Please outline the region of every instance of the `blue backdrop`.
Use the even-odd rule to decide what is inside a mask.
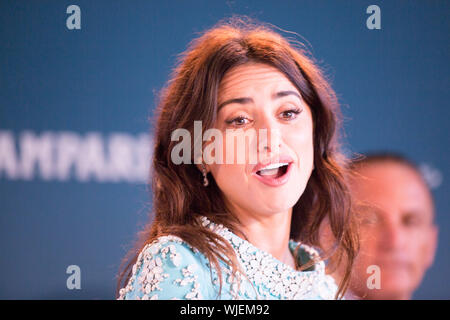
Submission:
[[[117,268],[137,231],[148,218],[150,196],[145,184],[151,140],[146,133],[151,129],[148,120],[155,106],[155,94],[164,84],[177,56],[198,33],[231,14],[245,14],[299,34],[330,77],[342,104],[345,117],[346,149],[349,153],[384,149],[399,151],[420,164],[433,187],[439,232],[439,245],[434,266],[428,272],[414,298],[450,298],[448,269],[450,271],[448,182],[450,153],[447,127],[449,116],[449,1],[215,1],[4,1],[0,1],[0,243],[1,253],[0,276],[0,298],[114,299]],[[78,265],[81,271],[81,289],[68,290],[66,269],[71,265]],[[381,9],[381,29],[368,29],[366,8],[374,3]],[[76,4],[80,10],[80,29],[70,29],[72,12],[67,8]]]

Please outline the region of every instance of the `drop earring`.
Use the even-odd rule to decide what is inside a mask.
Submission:
[[[209,181],[208,181],[206,168],[204,164],[202,162],[202,166],[203,182],[203,186],[206,187],[209,185]]]

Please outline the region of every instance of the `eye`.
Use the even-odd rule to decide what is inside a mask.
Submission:
[[[358,209],[358,210],[360,218],[361,225],[370,226],[374,226],[380,223],[380,218],[378,214],[373,210],[373,208],[362,207]]]
[[[420,225],[420,219],[416,216],[413,214],[406,214],[402,219],[404,225],[410,227],[416,226]]]
[[[372,226],[377,224],[379,221],[378,217],[374,214],[373,215],[369,215],[364,217],[361,222],[364,225],[368,225]]]
[[[297,118],[298,114],[299,114],[303,111],[299,108],[294,108],[292,109],[286,110],[280,113],[282,120],[289,120],[287,121]]]
[[[251,122],[250,121],[248,118],[247,118],[243,116],[239,116],[229,120],[224,121],[229,125],[232,125],[236,127],[241,127]]]

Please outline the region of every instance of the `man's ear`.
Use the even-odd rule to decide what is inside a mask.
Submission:
[[[428,240],[428,253],[426,259],[426,268],[428,269],[433,263],[435,258],[436,250],[437,252],[438,236],[439,231],[437,225],[433,224],[430,228]]]

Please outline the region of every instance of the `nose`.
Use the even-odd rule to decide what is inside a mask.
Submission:
[[[261,122],[258,128],[258,152],[263,153],[265,152],[275,154],[279,154],[279,150],[281,145],[281,131],[278,125],[273,121],[269,119],[264,118]]]

